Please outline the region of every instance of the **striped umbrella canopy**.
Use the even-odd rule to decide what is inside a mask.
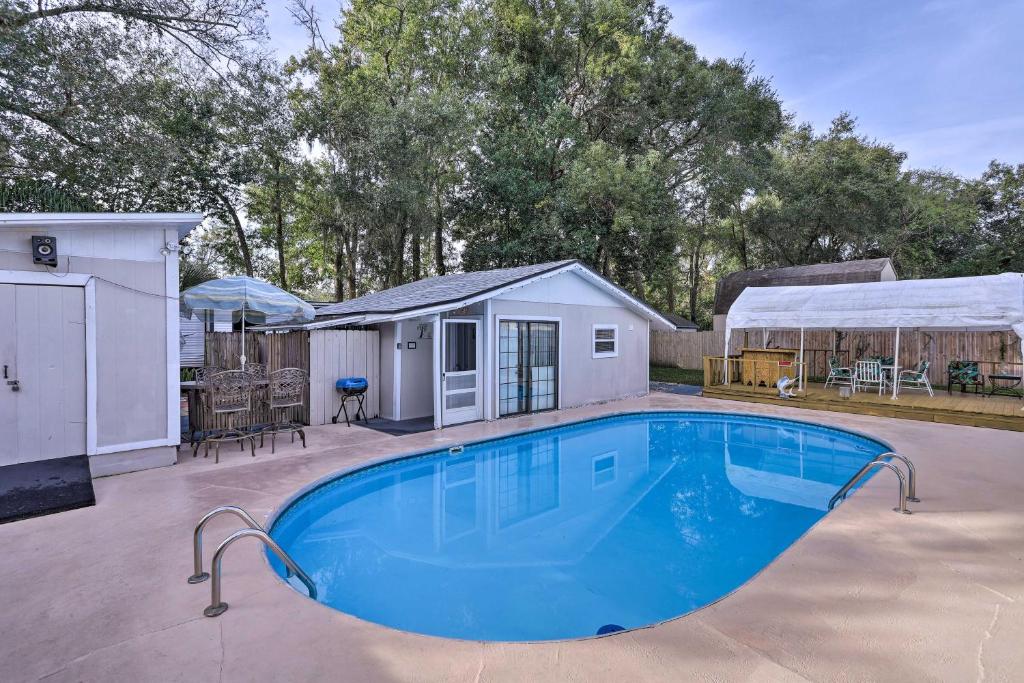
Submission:
[[[246,276],[231,276],[208,281],[190,288],[181,293],[180,306],[184,315],[189,318],[194,310],[221,310],[240,311],[243,330],[241,363],[243,368],[245,364],[245,338],[244,333],[245,321],[250,312],[261,314],[283,314],[294,320],[313,320],[315,313],[313,307],[301,299],[265,281]]]

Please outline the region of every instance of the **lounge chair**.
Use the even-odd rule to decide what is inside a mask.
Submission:
[[[852,386],[853,380],[852,368],[841,366],[838,357],[834,355],[829,358],[829,373],[825,383],[825,389],[832,385],[838,386],[843,385],[848,385]]]
[[[897,394],[905,388],[910,389],[923,389],[927,391],[930,397],[935,395],[927,375],[929,364],[928,360],[922,360],[919,364],[917,370],[904,370],[899,373],[897,384]]]

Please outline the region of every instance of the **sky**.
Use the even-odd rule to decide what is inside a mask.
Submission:
[[[770,79],[785,108],[799,122],[809,122],[822,132],[839,112],[847,111],[856,117],[860,134],[891,144],[907,154],[910,168],[938,168],[973,177],[981,174],[992,159],[1017,164],[1024,160],[1024,0],[711,0],[696,2],[662,0],[672,12],[671,28],[709,58],[743,58],[752,63],[756,74]],[[268,0],[268,21],[273,47],[281,58],[300,52],[309,41],[287,12],[285,0]],[[341,6],[338,0],[314,0],[329,40],[337,35],[332,26]]]

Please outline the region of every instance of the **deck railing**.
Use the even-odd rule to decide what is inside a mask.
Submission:
[[[774,394],[778,394],[777,381],[784,376],[798,381],[806,365],[797,361],[788,362],[784,361],[753,359],[738,357],[729,358],[704,356],[704,386],[728,385],[734,387]],[[803,389],[796,382],[787,389],[795,392]]]

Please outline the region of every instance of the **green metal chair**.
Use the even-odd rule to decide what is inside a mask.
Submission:
[[[928,360],[922,360],[919,364],[917,370],[904,370],[900,372],[897,382],[897,394],[905,388],[910,389],[922,389],[927,391],[930,396],[934,396],[934,392],[927,375],[929,364]]]
[[[971,360],[955,360],[949,362],[947,369],[947,393],[951,394],[954,386],[959,385],[962,393],[966,391],[968,387],[973,387],[976,394],[983,390],[985,380],[980,371],[980,362]]]
[[[852,368],[842,366],[840,360],[834,355],[829,358],[829,373],[825,383],[825,388],[832,386],[848,385],[852,387],[853,379]]]

